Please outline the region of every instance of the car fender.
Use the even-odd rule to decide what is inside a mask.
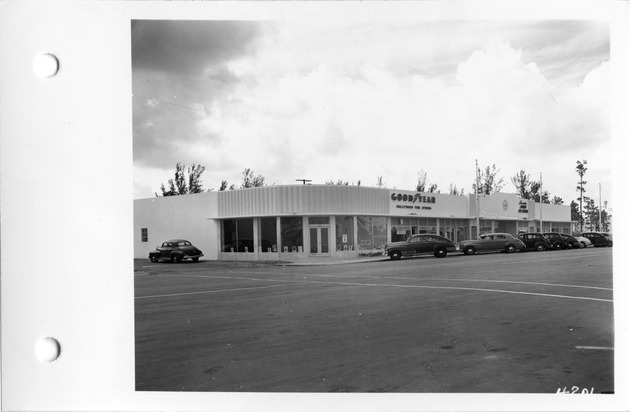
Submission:
[[[522,246],[515,242],[507,242],[504,247],[503,250],[507,251],[511,246],[512,248],[513,246],[514,250],[519,250],[523,247]]]

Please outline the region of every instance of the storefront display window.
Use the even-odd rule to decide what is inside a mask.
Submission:
[[[250,252],[254,252],[253,219],[251,218],[245,218],[241,219],[227,219],[223,221],[222,246],[222,250],[225,252],[238,252],[236,253]]]
[[[310,216],[308,219],[310,225],[327,225],[331,222],[328,216]]]
[[[302,217],[281,217],[281,242],[283,250],[281,251],[292,252],[297,252],[302,250],[303,246],[303,230]]]
[[[351,216],[336,216],[335,220],[336,230],[336,240],[337,250],[343,251],[344,250],[354,250],[354,218]]]
[[[402,226],[392,226],[391,231],[391,238],[392,242],[399,242],[404,241],[409,238],[412,232],[410,227]]]
[[[480,226],[481,230],[480,231],[480,235],[494,232],[494,230],[492,222],[481,222]]]
[[[357,242],[360,250],[383,249],[385,244],[387,243],[387,217],[357,216],[357,235],[358,237]]]
[[[566,234],[570,234],[571,232],[571,224],[566,222],[560,222],[556,223],[553,223],[552,226],[551,231],[554,232]]]
[[[417,234],[430,233],[437,233],[437,220],[434,218],[412,218],[403,220],[408,221],[411,226],[411,235]],[[396,227],[395,222],[398,222],[399,218],[392,218],[392,227]]]
[[[259,245],[263,253],[272,252],[277,252],[277,240],[276,223],[277,221],[275,217],[269,218],[260,218],[260,240]]]
[[[457,227],[456,230],[456,239],[452,240],[455,242],[459,242],[463,240],[467,240],[470,239],[469,229],[466,225],[466,227]]]
[[[439,234],[447,238],[453,242],[457,242],[469,239],[468,220],[460,219],[440,219],[440,229]]]

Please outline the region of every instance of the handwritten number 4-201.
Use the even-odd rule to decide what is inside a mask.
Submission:
[[[593,394],[594,392],[594,387],[589,388],[585,388],[579,389],[581,388],[577,386],[573,386],[569,389],[567,389],[567,387],[562,388],[558,388],[557,393],[568,394]]]

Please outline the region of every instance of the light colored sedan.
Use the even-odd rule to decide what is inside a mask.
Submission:
[[[578,241],[580,245],[580,248],[584,248],[593,246],[591,241],[587,238],[582,236],[574,236]]]

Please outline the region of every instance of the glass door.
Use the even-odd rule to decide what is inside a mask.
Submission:
[[[324,254],[328,254],[329,252],[329,235],[328,237],[329,228],[327,227],[321,227],[319,228],[320,232],[320,252],[318,253]]]
[[[325,226],[312,226],[309,228],[310,236],[310,253],[316,255],[324,255],[329,254],[329,227]]]

